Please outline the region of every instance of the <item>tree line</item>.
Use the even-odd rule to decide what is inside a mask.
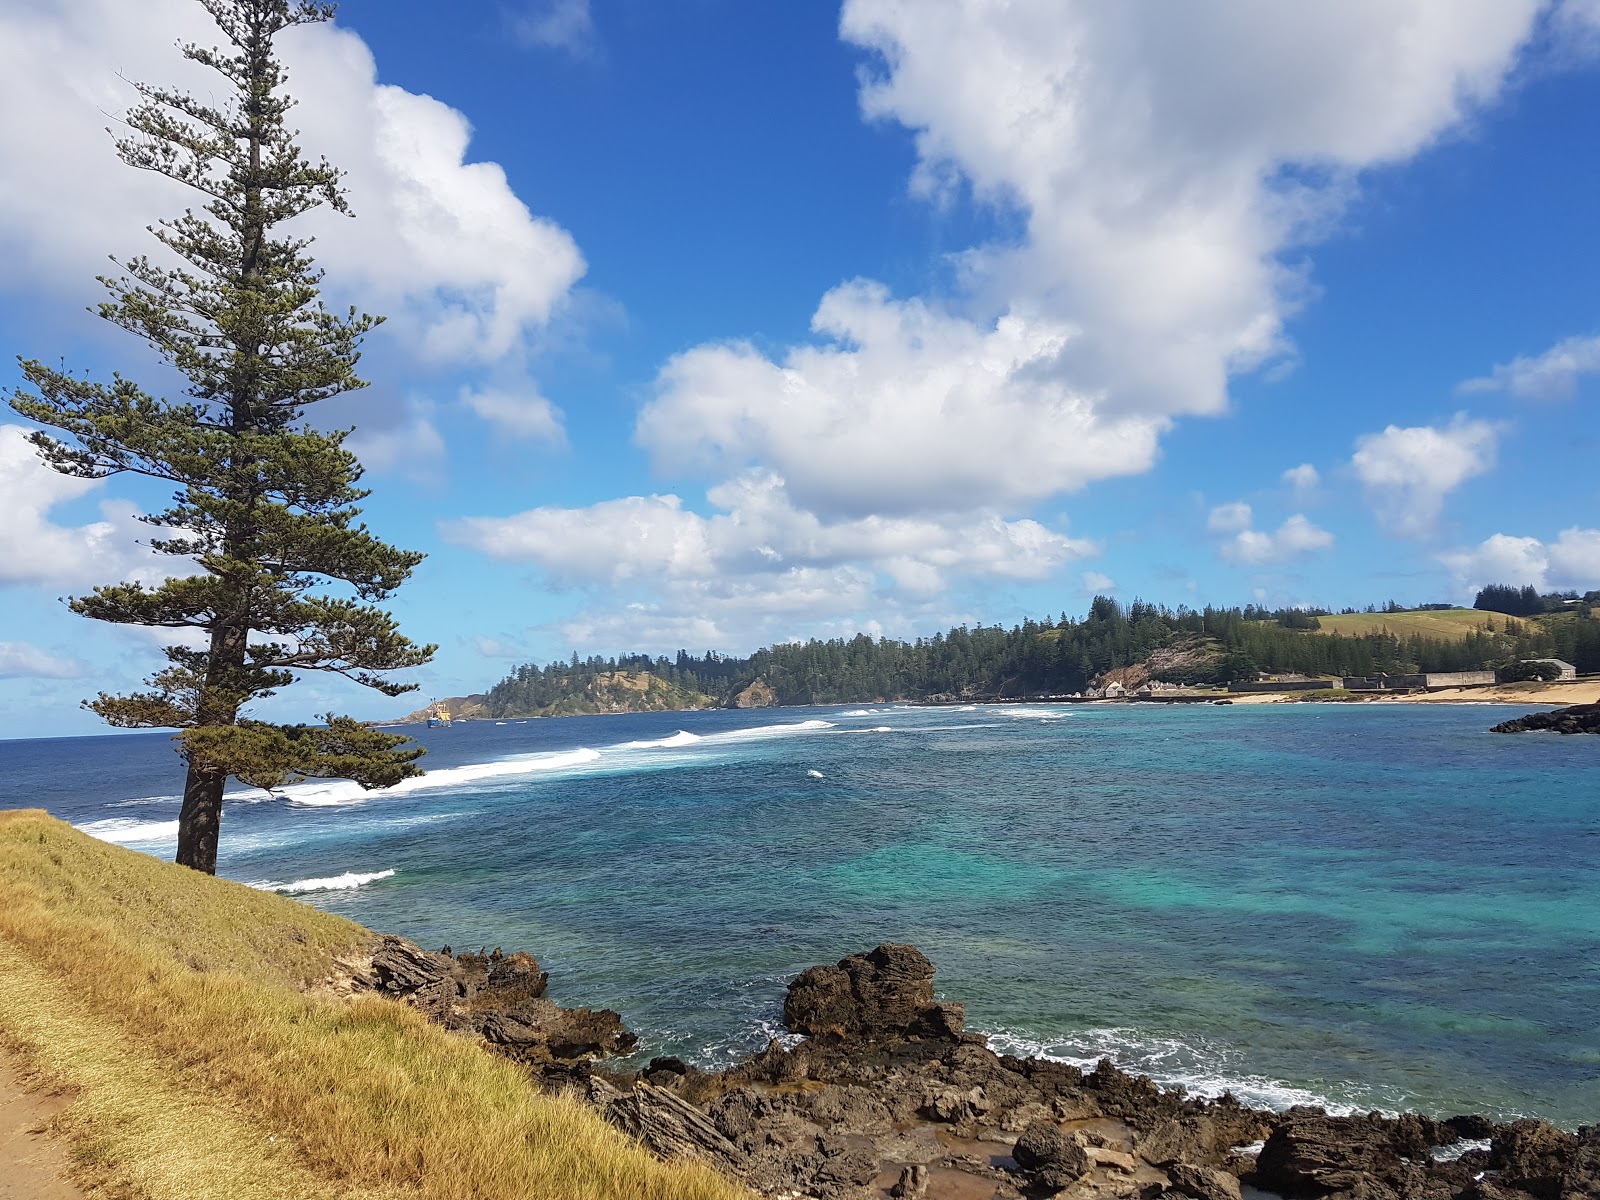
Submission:
[[[1478,610],[1522,617],[1536,616],[1547,613],[1570,611],[1586,613],[1600,604],[1600,589],[1581,595],[1574,590],[1541,594],[1537,589],[1530,585],[1519,588],[1503,584],[1491,584],[1481,589],[1476,595],[1473,607]]]
[[[1064,695],[1082,691],[1114,669],[1149,663],[1154,678],[1181,684],[1224,684],[1266,672],[1343,676],[1489,669],[1524,658],[1555,657],[1572,662],[1583,672],[1600,671],[1600,622],[1575,612],[1534,623],[1507,621],[1457,640],[1382,632],[1353,635],[1316,633],[1316,617],[1298,609],[1164,607],[1137,600],[1127,605],[1100,595],[1082,619],[1044,617],[1014,626],[963,626],[912,641],[865,636],[774,645],[744,658],[720,654],[573,658],[545,666],[523,665],[489,690],[487,706],[493,717],[541,710],[606,671],[649,671],[678,686],[725,703],[760,678],[783,704],[842,703],[940,698]]]

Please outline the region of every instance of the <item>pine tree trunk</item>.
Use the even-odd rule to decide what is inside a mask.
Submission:
[[[216,870],[220,822],[226,776],[190,763],[179,820],[179,833],[176,863],[214,876]]]
[[[189,759],[184,796],[180,811],[176,863],[215,875],[223,795],[229,772],[207,762]],[[205,682],[197,707],[197,727],[233,726],[238,720],[239,704],[228,696],[227,681],[245,662],[247,634],[234,623],[226,622],[213,627]]]

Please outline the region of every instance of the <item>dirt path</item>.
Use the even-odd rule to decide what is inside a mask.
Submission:
[[[25,1091],[20,1076],[9,1059],[0,1052],[0,1200],[83,1200],[84,1193],[67,1181],[68,1156],[63,1141],[38,1131],[68,1104],[67,1099]]]

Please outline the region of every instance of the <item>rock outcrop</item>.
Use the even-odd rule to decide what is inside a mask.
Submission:
[[[594,1058],[628,1053],[638,1042],[612,1010],[563,1009],[545,996],[549,978],[532,956],[521,952],[505,955],[498,948],[488,954],[430,952],[405,939],[383,934],[371,954],[370,966],[356,974],[355,989],[373,991],[411,1005],[449,1029],[478,1034],[493,1050],[538,1070],[563,1074]]]
[[[729,701],[729,707],[740,709],[771,707],[778,705],[779,699],[775,690],[761,678],[758,678],[734,694]]]
[[[774,1041],[765,1051],[717,1075],[648,1069],[640,1076],[646,1099],[663,1086],[702,1106],[716,1128],[745,1157],[734,1173],[761,1193],[837,1198],[894,1195],[940,1200],[953,1196],[1011,1197],[1063,1194],[1076,1198],[1152,1196],[1181,1180],[1203,1200],[1238,1200],[1238,1177],[1228,1169],[1234,1146],[1267,1136],[1272,1118],[1234,1103],[1209,1104],[1162,1090],[1105,1063],[1089,1074],[1067,1064],[999,1056],[963,1028],[963,1008],[935,997],[933,964],[913,946],[889,944],[802,972],[790,986],[785,1006],[786,1024],[805,1039],[789,1049]],[[612,1116],[625,1129],[637,1125],[635,1110],[626,1106]],[[700,1153],[690,1136],[685,1153]]]
[[[1567,734],[1600,734],[1600,703],[1573,706],[1546,712],[1534,713],[1493,726],[1491,731],[1498,733],[1513,733],[1545,731]]]
[[[933,990],[934,965],[914,946],[886,943],[867,953],[847,956],[836,964],[812,967],[801,973],[789,987],[784,1008],[785,1024],[791,1032],[847,1043],[904,1041],[918,1037],[946,1041],[960,1040],[964,1023],[964,1005],[937,1003]]]

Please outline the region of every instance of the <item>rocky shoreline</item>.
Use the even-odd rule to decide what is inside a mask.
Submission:
[[[610,1010],[561,1009],[545,996],[549,977],[528,954],[433,952],[384,934],[337,984],[345,992],[375,992],[406,1004],[526,1066],[540,1087],[574,1093],[662,1157],[695,1155],[765,1196],[850,1200],[1017,1200],[1026,1197],[1240,1200],[1252,1190],[1298,1200],[1582,1200],[1600,1196],[1600,1125],[1572,1133],[1535,1119],[1499,1124],[1480,1116],[1331,1116],[1317,1108],[1297,1107],[1281,1113],[1247,1107],[1229,1096],[1207,1101],[1120,1071],[1106,1060],[1087,1073],[1064,1063],[999,1055],[964,1027],[964,1006],[935,998],[933,964],[913,946],[889,944],[802,972],[789,987],[783,1016],[798,1045],[777,1043],[724,1071],[704,1072],[673,1058],[656,1058],[640,1070],[607,1069],[603,1059],[635,1050],[637,1040]]]
[[[1600,734],[1600,703],[1568,707],[1546,712],[1533,713],[1492,726],[1491,733],[1514,733],[1544,731],[1565,734]]]

